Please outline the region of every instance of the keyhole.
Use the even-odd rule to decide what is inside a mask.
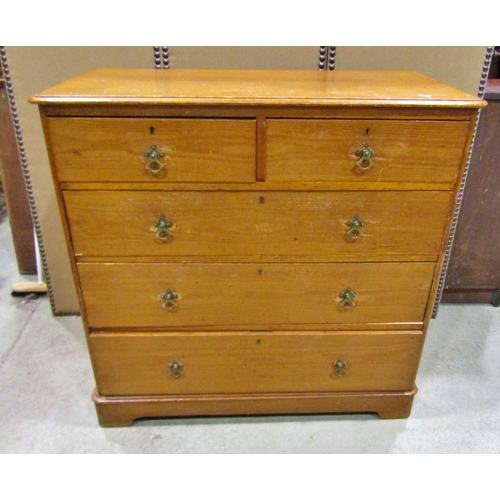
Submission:
[[[153,135],[154,135],[155,131],[154,127],[150,127],[150,134]]]
[[[262,269],[259,269],[258,271],[258,275],[261,276],[262,276]]]
[[[365,135],[369,135],[369,133],[370,129],[368,127],[365,132]]]
[[[262,204],[266,203],[265,202],[265,197],[261,196],[259,199],[259,203]]]

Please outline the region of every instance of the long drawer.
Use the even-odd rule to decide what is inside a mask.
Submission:
[[[166,328],[218,326],[224,330],[230,327],[251,328],[299,328],[303,325],[332,325],[376,323],[418,323],[423,321],[428,296],[435,267],[435,263],[419,262],[415,263],[267,264],[121,264],[79,263],[78,269],[88,323],[91,328]]]
[[[53,161],[59,181],[85,182],[152,182],[156,181],[177,182],[255,182],[255,147],[256,135],[255,120],[209,119],[107,118],[56,118],[47,119]]]
[[[422,332],[379,332],[370,334],[357,332],[309,332],[297,333],[275,332],[271,335],[244,332],[171,334],[149,332],[145,333],[94,334],[90,335],[90,349],[100,395],[202,394],[290,392],[401,390],[412,390],[423,338]]]
[[[451,192],[196,192],[66,191],[64,197],[74,250],[78,257],[115,257],[232,256],[300,256],[304,260],[311,255],[317,260],[355,261],[400,260],[436,260],[442,244],[442,237],[451,202]]]
[[[454,183],[457,177],[469,126],[467,122],[381,120],[312,120],[269,119],[267,123],[267,181],[347,181],[357,183],[376,182],[417,182],[428,183],[433,182]]]

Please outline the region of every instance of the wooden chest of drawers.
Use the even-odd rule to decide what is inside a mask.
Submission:
[[[94,398],[101,425],[130,425],[135,418],[159,416],[297,413],[375,412],[383,418],[408,417],[416,390],[415,380],[426,331],[431,316],[461,176],[466,163],[478,108],[484,104],[478,99],[413,72],[218,71],[95,70],[32,97],[40,109],[97,386]]]

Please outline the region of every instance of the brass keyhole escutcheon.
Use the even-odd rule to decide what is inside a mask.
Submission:
[[[167,241],[173,236],[171,232],[171,228],[173,227],[173,223],[166,219],[163,215],[155,222],[154,226],[157,230],[155,236],[158,239],[162,241]]]
[[[363,233],[360,229],[364,226],[364,222],[360,220],[358,216],[356,216],[351,220],[346,223],[346,225],[350,228],[347,232],[346,235],[349,240],[354,241],[358,240],[362,235],[363,237]]]
[[[360,150],[356,151],[356,156],[360,157],[359,161],[356,164],[359,169],[364,172],[369,170],[373,167],[374,163],[372,159],[375,153],[366,143]]]
[[[169,289],[168,289],[161,295],[161,299],[165,302],[162,305],[163,308],[169,312],[173,312],[177,310],[178,305],[175,301],[180,297],[175,293],[173,292]]]
[[[180,361],[176,360],[174,360],[168,364],[169,367],[171,372],[171,376],[176,379],[182,378],[183,374],[183,365]]]
[[[146,157],[150,159],[146,167],[149,172],[157,177],[164,168],[163,162],[162,164],[160,160],[164,157],[164,153],[157,149],[157,147],[153,145],[145,154]]]
[[[355,306],[354,300],[353,300],[356,295],[356,293],[349,288],[347,288],[342,292],[340,293],[339,297],[343,299],[340,305],[340,306],[343,310],[347,311],[351,309]]]
[[[347,364],[343,359],[339,359],[331,365],[334,367],[333,375],[336,377],[342,377],[345,373]]]

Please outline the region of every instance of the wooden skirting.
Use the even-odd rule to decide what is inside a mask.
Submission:
[[[416,385],[413,390],[407,392],[345,393],[274,394],[210,396],[199,395],[193,396],[147,397],[102,397],[95,390],[92,397],[96,407],[100,425],[106,427],[130,426],[137,418],[201,416],[214,415],[259,415],[283,414],[376,413],[383,419],[407,418],[410,414],[414,396],[417,391]]]

